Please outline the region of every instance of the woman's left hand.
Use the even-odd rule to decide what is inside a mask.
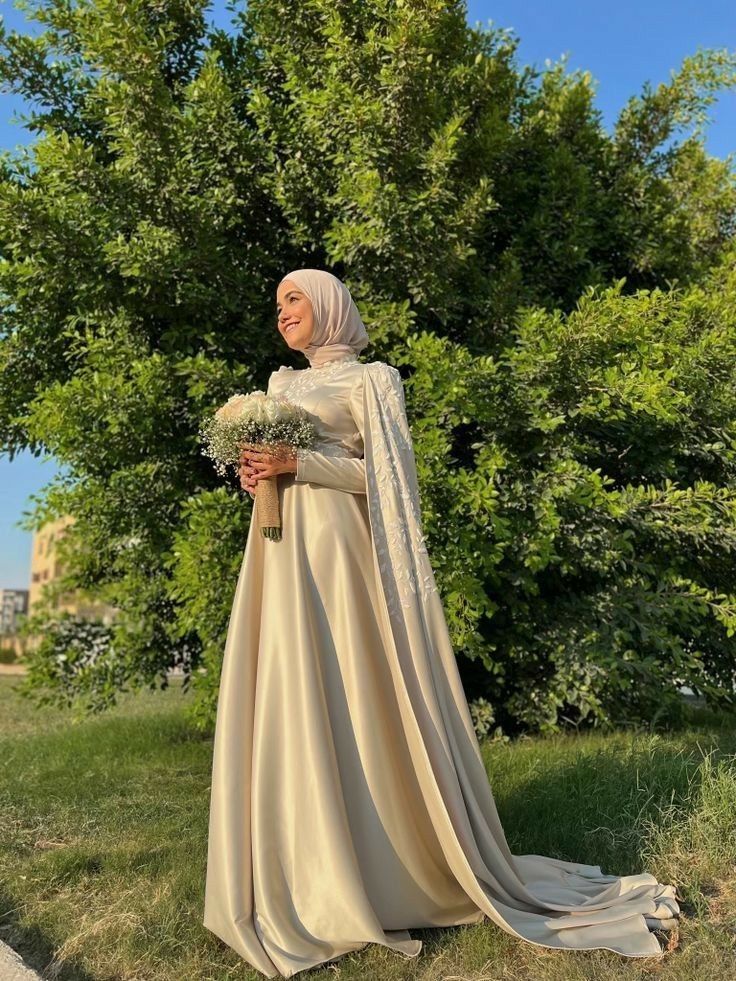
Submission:
[[[250,449],[247,444],[242,448],[240,460],[241,465],[250,468],[252,479],[255,481],[275,476],[281,473],[296,473],[296,454],[292,451],[282,456],[272,453]]]

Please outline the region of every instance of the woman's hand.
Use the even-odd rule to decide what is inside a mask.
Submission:
[[[297,466],[295,452],[291,449],[286,447],[282,453],[272,453],[251,449],[252,444],[243,444],[240,460],[239,474],[242,488],[247,491],[254,499],[258,480],[267,478],[282,473],[296,473]]]

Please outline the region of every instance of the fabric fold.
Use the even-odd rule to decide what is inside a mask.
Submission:
[[[662,949],[644,917],[656,916],[662,905],[679,912],[673,886],[660,884],[651,874],[618,877],[603,874],[600,868],[533,855],[517,856],[511,854],[496,808],[451,643],[422,528],[416,465],[400,373],[395,368],[379,362],[366,365],[363,380],[363,441],[373,554],[382,604],[390,628],[389,661],[413,764],[419,777],[423,798],[457,880],[478,908],[509,933],[536,944],[553,948],[608,949],[631,956],[661,955]]]

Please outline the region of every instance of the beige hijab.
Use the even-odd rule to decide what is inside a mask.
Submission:
[[[369,343],[368,334],[349,290],[342,281],[330,273],[322,270],[306,268],[294,270],[283,276],[280,283],[287,279],[294,282],[307,296],[311,302],[314,314],[314,329],[310,344],[302,350],[313,368],[329,361],[346,357],[350,354],[358,355]]]

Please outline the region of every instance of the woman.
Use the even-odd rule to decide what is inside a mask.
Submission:
[[[347,287],[328,272],[301,268],[286,275],[277,290],[278,329],[288,346],[305,354],[310,366],[298,372],[284,366],[270,376],[268,391],[303,405],[321,430],[319,445],[283,461],[261,452],[246,452],[240,480],[252,496],[259,480],[278,473],[282,541],[267,540],[251,524],[233,604],[223,664],[215,735],[204,924],[267,977],[289,976],[375,942],[414,958],[423,946],[408,929],[475,923],[487,916],[511,935],[547,948],[608,949],[631,957],[662,953],[652,929],[671,929],[679,912],[674,888],[645,873],[620,877],[602,874],[599,867],[510,852],[499,819],[469,712],[422,533],[414,455],[399,372],[385,363],[357,361],[369,338]]]

